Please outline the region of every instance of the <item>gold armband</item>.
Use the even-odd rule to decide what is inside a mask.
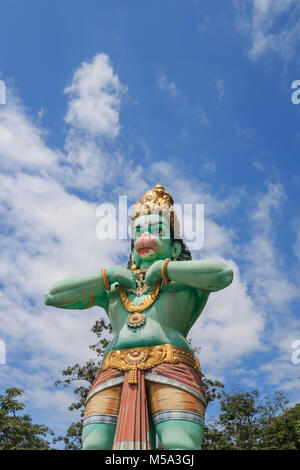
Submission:
[[[164,260],[161,267],[161,272],[162,278],[165,283],[166,284],[170,284],[171,281],[169,279],[167,275],[167,267],[168,263],[172,260],[169,258],[168,258]]]
[[[107,276],[106,270],[107,269],[103,268],[101,270],[101,276],[103,283],[105,289],[109,291],[111,287]]]

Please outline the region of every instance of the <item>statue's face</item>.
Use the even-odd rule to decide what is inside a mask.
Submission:
[[[171,258],[171,259],[176,255],[178,256],[180,252],[180,243],[175,241],[172,246],[171,239],[170,224],[168,218],[160,214],[144,214],[135,219],[133,230],[133,239],[134,243],[133,256],[135,264],[139,267],[150,266],[154,261],[162,259]]]

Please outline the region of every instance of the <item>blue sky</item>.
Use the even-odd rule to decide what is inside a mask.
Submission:
[[[248,389],[257,387],[263,394],[279,388],[287,392],[292,403],[299,401],[300,366],[292,363],[292,342],[300,338],[299,306],[300,284],[299,174],[300,106],[291,103],[292,82],[300,78],[300,6],[293,0],[176,1],[147,2],[55,0],[49,1],[12,0],[1,3],[0,56],[0,77],[8,87],[6,105],[0,105],[0,196],[1,202],[0,317],[0,338],[7,344],[7,365],[0,365],[0,390],[12,385],[21,386],[26,390],[25,400],[35,420],[50,425],[57,432],[63,432],[74,417],[66,408],[72,399],[71,391],[54,388],[53,384],[64,367],[90,358],[88,346],[95,341],[89,330],[102,311],[94,309],[83,312],[60,311],[43,306],[43,295],[55,281],[71,276],[96,272],[100,267],[125,262],[129,248],[128,241],[99,241],[96,236],[96,206],[104,202],[117,203],[119,195],[128,194],[131,203],[156,184],[163,184],[178,203],[205,203],[205,242],[202,250],[193,252],[193,258],[221,259],[234,268],[235,278],[231,287],[211,297],[204,312],[191,333],[194,343],[202,347],[202,368],[208,376],[222,380],[228,388],[236,383]]]

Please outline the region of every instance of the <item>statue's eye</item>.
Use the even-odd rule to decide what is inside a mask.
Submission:
[[[158,229],[151,230],[153,231],[151,233],[158,236],[161,235],[161,236],[165,234],[164,233],[162,229],[160,228]]]
[[[137,225],[134,230],[134,231],[133,235],[135,239],[141,235],[141,227],[138,225]]]

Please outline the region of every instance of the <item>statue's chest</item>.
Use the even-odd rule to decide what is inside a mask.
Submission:
[[[165,317],[169,313],[182,312],[183,309],[187,313],[191,305],[193,310],[193,308],[196,298],[194,290],[186,286],[177,284],[172,286],[164,286],[158,293],[154,290],[149,292],[143,293],[139,292],[139,293],[128,290],[120,292],[120,298],[121,304],[126,311],[132,313],[137,312],[141,313],[145,311],[148,315],[155,315],[163,312]]]
[[[166,331],[170,328],[184,331],[194,310],[194,301],[195,299],[194,290],[186,287],[174,286],[169,286],[161,289],[156,299],[147,308],[147,302],[149,302],[149,294],[144,294],[139,297],[136,293],[126,289],[125,294],[126,303],[119,290],[114,293],[110,300],[109,312],[112,325],[114,331],[132,331],[140,335],[150,331],[155,331],[157,335],[162,327]]]

